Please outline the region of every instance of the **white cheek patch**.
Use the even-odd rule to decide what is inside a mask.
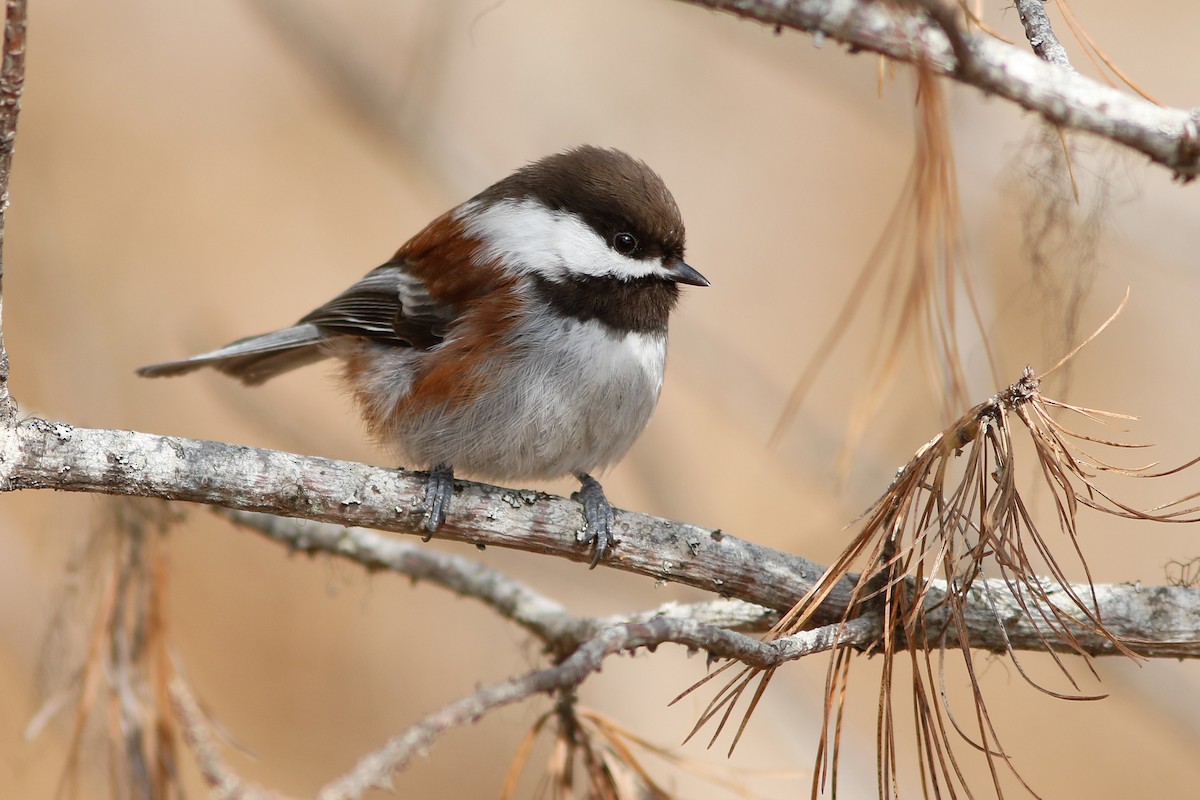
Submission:
[[[463,220],[468,234],[480,239],[486,245],[479,257],[485,261],[500,259],[511,268],[522,273],[537,275],[556,281],[563,281],[574,275],[615,278],[627,280],[650,276],[671,277],[659,259],[638,260],[617,253],[584,221],[571,213],[549,210],[534,199],[500,201],[481,209],[478,204],[467,204],[457,216]]]

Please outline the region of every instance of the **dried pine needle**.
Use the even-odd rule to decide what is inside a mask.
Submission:
[[[898,795],[900,761],[896,751],[896,700],[893,683],[897,657],[907,653],[911,672],[912,716],[918,747],[916,766],[929,797],[971,796],[958,761],[956,745],[964,744],[985,757],[998,797],[1003,795],[1004,772],[1033,794],[1002,747],[977,676],[965,610],[973,603],[994,609],[1003,632],[996,591],[1007,591],[1009,601],[1029,623],[1071,691],[1054,690],[1030,675],[1006,638],[1004,650],[1024,680],[1037,690],[1058,699],[1093,700],[1103,696],[1083,693],[1062,653],[1080,656],[1095,675],[1082,636],[1101,638],[1111,652],[1138,658],[1128,644],[1106,629],[1094,592],[1076,589],[1067,573],[1076,568],[1093,584],[1077,526],[1080,507],[1114,516],[1156,522],[1200,522],[1200,508],[1183,506],[1194,494],[1152,509],[1137,509],[1100,485],[1100,477],[1162,477],[1199,463],[1200,458],[1172,469],[1150,472],[1155,465],[1122,468],[1092,454],[1092,449],[1145,447],[1077,432],[1054,417],[1055,412],[1110,426],[1133,417],[1053,400],[1041,394],[1041,378],[1028,367],[1018,381],[968,411],[916,451],[885,492],[860,518],[858,531],[842,555],[767,635],[774,640],[807,629],[835,586],[859,570],[842,624],[869,612],[882,615],[881,639],[866,650],[880,655],[884,662],[877,723],[879,790],[884,799]],[[836,793],[838,753],[853,650],[835,649],[827,673],[821,741],[813,775],[813,795],[828,790]],[[717,692],[690,734],[714,724],[713,743],[741,711],[731,747],[735,746],[776,669],[739,667]],[[1039,526],[1017,482],[1023,471],[1015,455],[1019,438],[1031,443],[1036,470],[1053,506],[1057,536]],[[945,661],[957,650],[970,685],[972,714],[956,717],[946,698]],[[1067,357],[1074,355],[1110,323],[1116,313]],[[727,663],[685,694],[735,665]]]

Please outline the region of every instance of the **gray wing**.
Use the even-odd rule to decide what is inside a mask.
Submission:
[[[308,314],[292,327],[235,341],[219,349],[183,359],[142,367],[136,371],[144,377],[174,376],[210,366],[252,385],[259,384],[279,374],[323,359],[327,354],[321,343],[340,336],[363,337],[403,347],[426,349],[441,341],[454,315],[453,308],[432,300],[421,281],[406,270],[403,261],[391,261],[377,268],[337,297]]]
[[[144,366],[136,371],[142,377],[159,377],[181,375],[207,366],[211,366],[250,385],[257,385],[279,374],[322,359],[325,355],[318,346],[323,337],[316,325],[302,324],[274,332],[240,339],[221,348],[183,359]]]

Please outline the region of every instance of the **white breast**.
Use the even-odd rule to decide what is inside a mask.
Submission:
[[[433,411],[397,423],[396,433],[403,451],[421,467],[447,463],[461,473],[487,479],[542,479],[602,470],[622,457],[643,429],[655,408],[662,384],[666,350],[666,332],[618,334],[598,322],[562,318],[547,309],[517,328],[504,355],[488,365],[494,376],[489,392],[468,407]]]

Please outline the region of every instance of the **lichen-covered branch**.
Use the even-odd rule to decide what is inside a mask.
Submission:
[[[75,428],[63,423],[29,419],[12,428],[0,428],[0,490],[45,489],[164,498],[319,521],[341,526],[422,535],[423,476],[417,473],[235,445],[126,431]],[[617,511],[618,543],[604,565],[661,580],[680,583],[777,611],[788,610],[819,578],[824,568],[801,557],[761,546],[720,531],[628,511]],[[586,563],[589,554],[575,542],[582,520],[578,502],[546,494],[458,481],[452,513],[437,536],[478,546],[500,546]],[[1131,641],[1134,650],[1148,656],[1200,657],[1200,588],[1115,585],[1095,587],[1101,615],[1111,633]],[[980,583],[966,613],[973,647],[1000,651],[1005,637],[1014,649],[1042,649],[1039,633],[1022,614],[1000,602],[1010,594],[1002,582]],[[298,533],[276,536],[298,550],[320,550],[376,568],[389,565],[397,557],[390,538],[365,531],[313,528],[308,535]],[[830,594],[814,622],[820,626],[838,620],[846,609],[851,581]],[[586,637],[590,632],[546,621],[554,616],[544,604],[539,617],[553,636]],[[1105,644],[1079,632],[1090,653],[1108,654]],[[520,623],[530,626],[536,616],[528,616]]]
[[[853,0],[681,0],[690,4],[723,11],[770,25],[821,34],[857,50],[875,52],[903,62],[921,61],[933,70],[1033,111],[1054,125],[1099,136],[1139,152],[1171,170],[1180,179],[1191,181],[1200,171],[1200,109],[1186,110],[1162,107],[1090,79],[1074,71],[983,34],[959,31],[958,47],[952,47],[942,25],[912,5]],[[960,65],[955,52],[968,52],[970,65]]]
[[[1069,69],[1073,69],[1066,51],[1055,34],[1045,10],[1044,0],[1016,0],[1015,5],[1025,31],[1026,37],[1035,54],[1047,62]]]
[[[47,489],[172,499],[409,534],[423,535],[424,474],[230,444],[125,431],[76,428],[64,423],[29,418],[13,428],[0,428],[0,491]],[[625,511],[617,511],[617,545],[604,565],[660,580],[677,582],[777,609],[786,609],[821,575],[822,567],[805,559],[730,536],[720,531]],[[450,516],[437,534],[440,539],[482,546],[508,547],[585,563],[590,555],[574,538],[584,524],[579,504],[566,498],[458,480]],[[828,621],[833,621],[841,611],[833,609]]]

